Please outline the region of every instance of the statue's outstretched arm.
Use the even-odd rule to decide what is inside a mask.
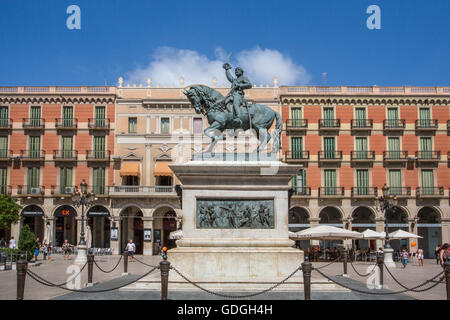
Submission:
[[[226,75],[227,79],[231,82],[229,83],[233,83],[234,79],[230,72],[229,73],[229,69],[227,69],[226,71]]]

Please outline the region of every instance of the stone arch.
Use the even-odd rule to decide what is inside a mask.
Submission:
[[[310,215],[306,208],[299,206],[295,206],[290,209],[289,210],[288,218],[289,222],[289,224],[305,224],[309,223]]]
[[[341,209],[337,207],[332,206],[329,206],[322,208],[319,213],[319,223],[334,223],[338,224],[343,222],[344,215]]]
[[[407,223],[410,216],[409,215],[407,210],[403,207],[399,206],[395,206],[394,209],[390,210],[389,211],[384,214],[386,214],[388,218],[388,222],[391,223],[397,222],[398,223]]]
[[[50,217],[55,217],[55,214],[61,207],[66,206],[71,207],[76,213],[77,218],[79,215],[80,217],[80,213],[77,207],[72,204],[68,203],[63,203],[61,204],[55,205],[51,211],[51,213]]]
[[[367,206],[357,206],[352,212],[351,216],[354,224],[357,219],[368,223],[370,221],[371,223],[375,223],[377,217],[376,213],[371,207]]]
[[[435,207],[431,206],[424,206],[418,210],[417,216],[418,220],[418,223],[440,223],[442,216],[440,212]]]
[[[163,202],[165,203],[159,203],[155,205],[152,209],[151,216],[154,217],[155,217],[155,212],[157,213],[160,209],[165,208],[169,208],[174,212],[175,212],[177,218],[181,218],[182,217],[181,210],[172,204],[167,202]]]

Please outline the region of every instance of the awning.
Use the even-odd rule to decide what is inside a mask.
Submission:
[[[140,162],[124,162],[120,171],[120,176],[140,176],[139,163]]]
[[[168,165],[172,162],[156,162],[156,168],[155,166],[154,176],[173,176],[172,170],[171,170]]]

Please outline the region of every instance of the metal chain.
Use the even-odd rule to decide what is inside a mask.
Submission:
[[[76,276],[71,277],[70,280],[66,281],[65,283],[59,284],[53,284],[50,286],[58,287],[63,286],[72,281],[77,277],[79,276],[86,266],[87,264],[87,262],[86,262]],[[37,277],[41,279],[44,281],[48,282],[50,284],[52,283],[48,281],[42,278],[42,277],[31,271],[29,272],[31,272]],[[28,269],[27,272],[29,271]]]
[[[117,287],[108,289],[91,291],[91,290],[87,291],[83,290],[79,290],[71,289],[60,286],[58,286],[61,290],[62,289],[73,292],[86,293],[101,293],[116,290],[121,288],[132,284],[140,280],[151,273],[157,269],[158,268],[154,268],[148,272],[137,279],[125,284],[121,285]],[[40,277],[28,270],[27,273],[29,276],[39,283],[43,285],[50,286],[55,286],[57,285],[52,284],[46,280],[41,278],[42,280],[39,279]],[[42,282],[45,281],[49,283]]]
[[[123,257],[122,255],[121,255],[117,263],[112,270],[108,271],[103,270],[97,263],[94,259],[94,264],[96,265],[98,269],[104,273],[110,273],[112,272],[117,268]]]
[[[338,285],[350,290],[360,293],[372,295],[388,295],[399,294],[404,293],[412,290],[405,290],[394,292],[386,292],[382,293],[378,292],[370,292],[357,289],[348,286],[338,282],[332,279],[323,273],[319,270],[317,270],[318,273],[327,279],[333,282]],[[437,275],[429,280],[427,280],[423,283],[411,289],[416,289],[425,285],[428,283],[433,281],[434,279],[442,274],[442,271],[441,273]],[[426,291],[431,289],[437,285],[439,283],[437,283],[432,286],[426,289],[425,289],[421,291]]]
[[[194,282],[190,280],[178,271],[175,267],[171,267],[171,270],[172,269],[184,279],[188,282],[201,290],[210,294],[225,298],[239,299],[242,298],[252,297],[263,294],[272,290],[284,283],[289,279],[296,273],[302,269],[301,266],[296,269],[287,277],[285,279],[269,288],[262,291],[250,294],[237,296],[221,294],[207,289],[200,286]]]
[[[387,270],[389,274],[398,285],[405,289],[409,290],[413,292],[420,292],[427,291],[422,289],[418,290],[408,288],[399,282],[394,276],[386,265],[384,265]],[[436,286],[441,283],[442,277],[434,286],[432,287]]]
[[[134,257],[134,261],[135,260],[140,263],[146,266],[151,267],[159,268],[159,266],[150,265],[142,261],[141,261]]]
[[[378,265],[376,264],[375,264],[370,272],[364,275],[359,273],[356,269],[350,261],[350,263],[351,265],[356,274],[360,276],[361,277],[366,277],[372,274],[375,269],[375,267]]]

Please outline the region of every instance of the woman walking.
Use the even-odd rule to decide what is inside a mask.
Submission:
[[[64,254],[64,260],[66,260],[69,258],[71,251],[71,249],[72,245],[67,241],[69,240],[65,240],[62,246],[62,247]]]
[[[417,252],[417,258],[419,263],[420,264],[418,265],[423,267],[424,252],[422,248],[419,248]]]
[[[406,268],[407,262],[408,264],[408,259],[409,255],[407,251],[405,250],[407,249],[403,249],[402,253],[401,253],[403,268]]]

